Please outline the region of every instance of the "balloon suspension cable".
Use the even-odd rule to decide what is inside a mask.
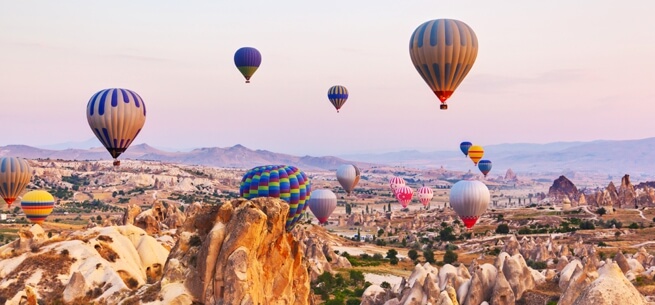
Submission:
[[[441,110],[446,110],[448,109],[448,105],[446,104],[441,104],[440,107]]]

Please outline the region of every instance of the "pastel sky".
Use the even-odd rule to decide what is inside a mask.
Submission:
[[[240,144],[250,148],[295,154],[325,155],[364,152],[381,152],[417,149],[424,151],[458,149],[459,141],[468,140],[481,145],[505,143],[635,139],[655,136],[655,17],[655,1],[566,0],[544,1],[422,1],[372,0],[300,1],[18,1],[0,0],[0,121],[4,129],[0,144],[44,145],[72,141],[84,141],[93,137],[85,116],[86,103],[95,92],[105,88],[120,87],[138,91],[149,109],[146,123],[136,142],[164,148],[224,147]],[[439,102],[412,66],[408,50],[409,38],[415,28],[426,20],[449,17],[466,22],[476,32],[480,45],[476,64],[450,100],[448,111],[439,110]],[[262,65],[247,85],[233,64],[233,53],[242,46],[256,47],[263,55]],[[327,88],[340,83],[349,89],[350,97],[339,115],[327,99]]]

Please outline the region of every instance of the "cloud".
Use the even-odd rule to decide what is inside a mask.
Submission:
[[[578,81],[585,78],[586,74],[583,70],[575,69],[559,69],[544,72],[532,77],[520,77],[505,75],[485,74],[469,75],[470,79],[465,80],[471,91],[478,93],[493,93],[508,92],[514,89],[518,86],[533,85],[546,86],[550,86]]]

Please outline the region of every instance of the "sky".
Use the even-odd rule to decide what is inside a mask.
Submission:
[[[137,91],[148,107],[147,120],[135,143],[147,143],[157,148],[180,149],[242,145],[246,147],[300,155],[331,155],[409,150],[457,150],[461,140],[481,144],[637,139],[655,136],[655,58],[655,1],[560,0],[548,1],[411,1],[371,0],[318,2],[314,1],[111,1],[0,1],[0,121],[5,130],[0,145],[21,144],[36,146],[93,139],[84,111],[91,96],[100,89],[118,87]],[[439,102],[412,65],[408,49],[410,35],[422,22],[440,18],[458,19],[468,24],[478,36],[479,50],[475,64],[448,102],[449,110],[439,110]],[[262,63],[248,85],[233,64],[234,51],[243,46],[253,46],[262,52]],[[351,96],[338,114],[327,99],[327,88],[339,84],[347,87]]]

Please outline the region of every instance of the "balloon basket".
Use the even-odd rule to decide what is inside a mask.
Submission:
[[[446,110],[448,109],[448,105],[446,104],[441,104],[440,107],[441,110]]]
[[[248,80],[246,80],[245,83],[250,83],[250,81]]]
[[[118,167],[116,166],[120,166],[120,161],[118,160],[114,160],[113,162],[113,166]]]

